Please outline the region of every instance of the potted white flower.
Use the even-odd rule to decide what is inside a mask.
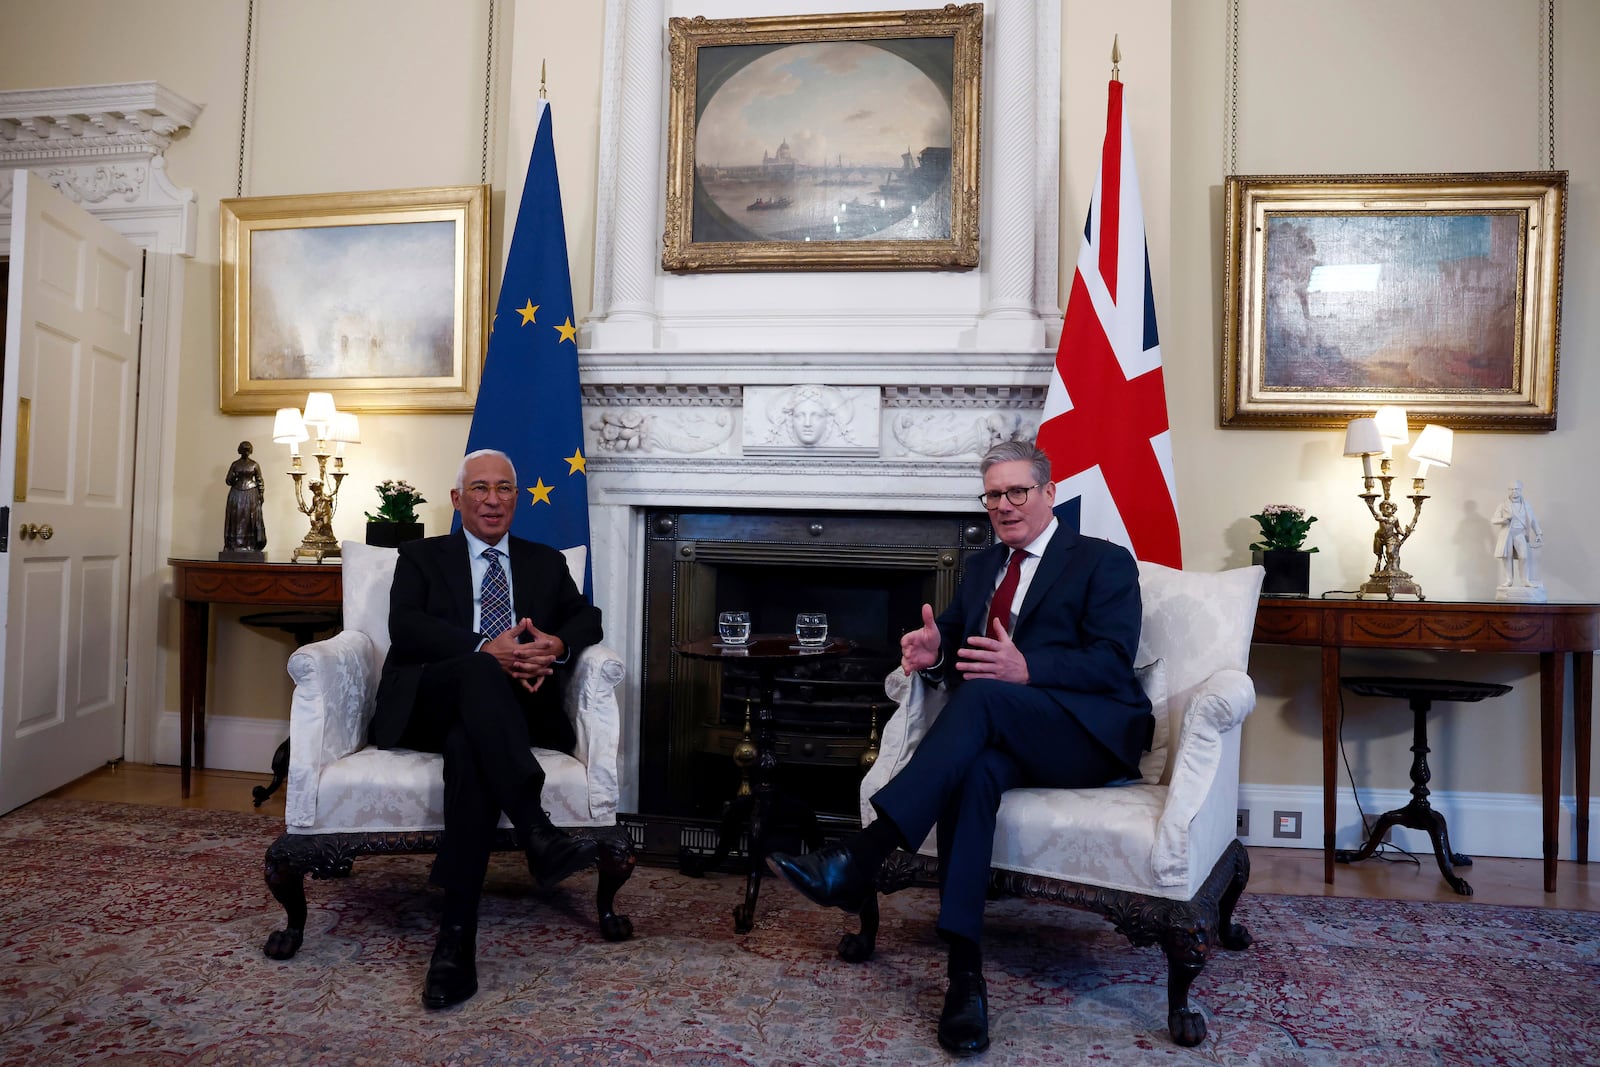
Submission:
[[[1316,517],[1307,515],[1305,509],[1294,505],[1273,504],[1265,506],[1261,512],[1253,515],[1261,530],[1262,540],[1250,545],[1255,563],[1263,566],[1265,573],[1261,592],[1263,596],[1309,596],[1309,554],[1318,551],[1317,547],[1303,548],[1310,525],[1317,521]]]

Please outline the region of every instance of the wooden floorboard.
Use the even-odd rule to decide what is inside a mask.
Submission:
[[[1567,860],[1558,864],[1556,893],[1542,891],[1542,863],[1536,859],[1476,858],[1473,866],[1458,871],[1475,889],[1473,898],[1458,897],[1443,881],[1431,854],[1418,855],[1416,864],[1402,857],[1392,863],[1376,858],[1352,866],[1338,865],[1333,886],[1322,882],[1322,853],[1313,849],[1249,847],[1252,869],[1248,892],[1390,899],[1461,901],[1593,911],[1600,911],[1600,862],[1584,866]],[[284,816],[284,796],[281,788],[258,809],[252,802],[251,788],[268,783],[268,775],[236,771],[196,771],[189,799],[180,799],[179,772],[175,767],[120,763],[96,771],[50,794],[56,797],[251,812],[281,823]]]

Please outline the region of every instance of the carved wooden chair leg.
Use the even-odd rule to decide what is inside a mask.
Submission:
[[[880,915],[877,892],[871,892],[868,896],[860,914],[860,933],[847,933],[841,937],[837,950],[838,957],[848,962],[857,963],[868,961],[875,952],[876,942],[880,924]]]
[[[1232,874],[1219,900],[1218,911],[1218,938],[1221,945],[1227,949],[1237,951],[1245,949],[1254,941],[1246,926],[1232,922],[1234,910],[1247,884],[1250,872],[1250,864],[1247,850],[1236,840],[1229,847],[1227,854],[1233,858]]]
[[[305,868],[293,860],[283,849],[284,839],[280,838],[267,851],[264,864],[264,875],[267,886],[286,912],[286,927],[269,933],[263,948],[264,954],[271,959],[284,960],[292,958],[303,943],[307,914],[307,904],[304,886]]]
[[[615,912],[615,896],[630,877],[637,861],[630,844],[624,833],[619,835],[602,834],[596,835],[598,876],[596,898],[601,934],[608,941],[617,942],[631,938],[633,931],[631,919]]]
[[[1162,947],[1169,963],[1168,1029],[1175,1043],[1185,1047],[1195,1046],[1205,1038],[1207,1028],[1204,1015],[1189,1004],[1189,988],[1204,967],[1212,931],[1206,918],[1195,914],[1188,922],[1178,920],[1162,934]]]

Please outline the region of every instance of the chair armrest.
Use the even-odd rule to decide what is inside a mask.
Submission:
[[[344,630],[330,638],[303,646],[290,656],[287,669],[295,684],[290,713],[290,756],[286,795],[286,821],[289,826],[313,826],[316,813],[316,796],[322,768],[364,746],[377,688],[374,644],[369,636],[357,630]]]
[[[1181,729],[1172,761],[1172,772],[1166,804],[1158,823],[1151,864],[1159,885],[1183,884],[1188,869],[1191,828],[1204,809],[1224,806],[1227,826],[1232,827],[1237,799],[1237,729],[1255,707],[1256,695],[1252,681],[1244,671],[1225,669],[1216,672],[1189,693],[1184,709]],[[1224,766],[1232,768],[1233,782],[1219,784],[1218,775]],[[1230,745],[1233,759],[1227,759]]]
[[[573,754],[587,769],[588,799],[591,817],[598,821],[614,815],[620,794],[618,778],[621,715],[615,691],[626,673],[617,652],[603,645],[591,645],[579,655],[564,695],[564,709],[574,728],[576,743]]]
[[[944,690],[928,685],[919,674],[908,675],[898,668],[885,679],[885,693],[899,705],[882,727],[878,758],[863,778],[860,789],[860,807],[863,827],[876,819],[876,813],[869,802],[871,796],[903,768],[947,702],[948,694]]]

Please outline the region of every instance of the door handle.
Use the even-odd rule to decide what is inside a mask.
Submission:
[[[53,528],[48,524],[31,524],[23,523],[19,529],[19,539],[24,540],[32,540],[36,539],[47,540],[53,538]]]

